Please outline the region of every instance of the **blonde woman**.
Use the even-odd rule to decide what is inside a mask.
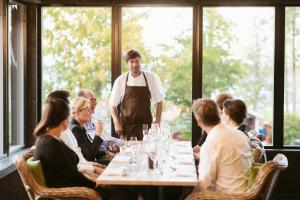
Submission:
[[[100,151],[99,148],[103,141],[101,137],[103,130],[103,123],[99,121],[96,125],[96,134],[91,143],[90,139],[89,139],[85,129],[83,126],[90,118],[90,115],[89,100],[82,97],[76,97],[73,101],[71,109],[72,119],[70,123],[70,128],[75,137],[85,159],[89,161],[94,161],[99,158],[103,155],[103,151]]]

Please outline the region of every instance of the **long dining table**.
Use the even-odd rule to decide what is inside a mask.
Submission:
[[[159,164],[162,167],[159,169],[149,169],[148,163],[149,159],[147,153],[139,151],[137,157],[139,158],[133,165],[132,158],[132,152],[131,152],[134,147],[127,151],[117,154],[99,177],[97,178],[96,183],[98,187],[105,185],[147,186],[193,186],[197,185],[197,176],[195,164],[192,147],[190,142],[182,141],[174,141],[173,153],[167,156],[168,159]],[[142,142],[137,142],[138,146],[142,146]]]

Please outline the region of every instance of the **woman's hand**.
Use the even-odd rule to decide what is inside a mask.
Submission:
[[[99,175],[105,170],[97,166],[94,166],[94,173],[98,175]]]
[[[103,132],[104,126],[102,121],[98,121],[96,124],[96,134],[97,136],[101,136]]]
[[[96,180],[98,175],[96,174],[93,175],[83,174],[87,179],[91,181],[96,183]]]

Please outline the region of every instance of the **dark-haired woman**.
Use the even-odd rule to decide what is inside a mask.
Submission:
[[[256,130],[251,130],[250,127],[243,123],[244,119],[246,118],[247,110],[246,104],[241,100],[239,99],[227,99],[223,104],[223,108],[221,116],[221,120],[223,124],[231,128],[240,130],[241,131],[250,139],[250,143],[252,148],[260,148],[263,153],[263,157],[261,158],[260,162],[265,162],[266,160],[266,156],[263,145],[262,144],[260,140],[255,136],[254,137],[249,135],[249,132],[255,131]]]
[[[34,131],[34,135],[36,138],[36,151],[34,157],[35,160],[40,160],[42,164],[43,169],[47,186],[52,187],[61,187],[84,186],[91,188],[95,188],[95,182],[88,179],[78,171],[77,166],[79,159],[75,152],[73,151],[67,146],[59,139],[61,132],[67,128],[69,124],[69,108],[66,102],[60,99],[53,99],[46,102],[44,107],[42,115],[41,120],[36,127]]]
[[[228,100],[224,101],[223,106],[221,117],[222,123],[227,126],[231,128],[237,129],[241,131],[246,135],[248,136],[247,132],[251,130],[250,129],[247,125],[243,124],[243,122],[246,117],[247,112],[247,108],[245,104],[242,100],[238,99],[226,99]]]

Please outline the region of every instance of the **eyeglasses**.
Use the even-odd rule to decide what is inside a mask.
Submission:
[[[89,107],[85,107],[78,110],[80,111],[77,112],[81,112],[85,110],[88,111],[90,111]]]
[[[89,98],[90,101],[96,102],[97,99],[94,97]]]

